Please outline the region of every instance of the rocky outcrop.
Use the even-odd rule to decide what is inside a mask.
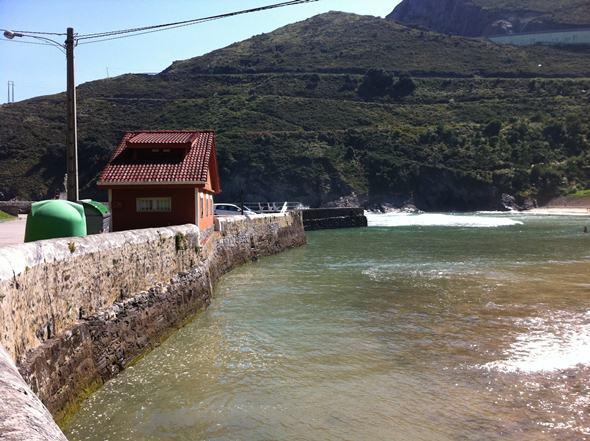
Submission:
[[[366,195],[359,195],[353,191],[352,193],[348,195],[342,196],[333,201],[324,204],[324,207],[329,208],[350,208],[361,207],[367,205],[368,199]]]
[[[578,22],[572,23],[572,20],[563,20],[551,14],[533,7],[528,9],[524,6],[519,8],[493,7],[494,2],[490,1],[484,3],[471,0],[403,0],[387,18],[407,25],[423,27],[438,32],[473,37],[494,35],[569,29],[579,27],[586,27],[590,25]],[[579,1],[574,7],[587,7],[590,11],[590,0],[586,5]]]
[[[503,193],[501,197],[500,203],[498,209],[500,211],[520,211],[529,210],[537,207],[537,202],[535,199],[518,197]]]

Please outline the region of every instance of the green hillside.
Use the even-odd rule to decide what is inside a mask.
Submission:
[[[333,12],[317,16],[303,22],[290,25],[268,34],[264,34],[213,52],[202,57],[174,63],[166,72],[172,75],[190,75],[204,73],[306,72],[329,72],[364,73],[371,68],[378,67],[390,70],[408,72],[418,75],[468,76],[472,75],[533,76],[541,75],[590,76],[590,50],[577,51],[565,51],[553,48],[532,47],[525,49],[497,45],[486,41],[445,35],[413,29],[388,21],[373,17]]]
[[[248,200],[300,200],[317,206],[354,192],[364,197],[367,203],[415,201],[423,209],[457,209],[496,208],[502,193],[545,199],[553,195],[590,186],[589,128],[587,116],[590,100],[590,58],[588,52],[538,47],[523,49],[493,45],[482,41],[413,30],[382,19],[331,12],[193,59],[175,63],[160,75],[130,75],[84,84],[78,88],[80,169],[83,196],[96,195],[95,179],[120,137],[126,130],[212,128],[218,131],[218,149],[224,200],[236,200],[242,187]],[[65,167],[64,129],[66,115],[63,94],[0,106],[0,198],[41,198],[53,195],[62,184]]]

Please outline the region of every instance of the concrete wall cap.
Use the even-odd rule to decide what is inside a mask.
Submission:
[[[172,237],[179,233],[188,236],[199,236],[199,230],[197,226],[192,224],[187,225],[128,231],[78,237],[54,239],[9,246],[0,248],[0,282],[8,280],[22,273],[28,269],[47,262],[56,262],[97,252],[107,249],[115,249],[130,244],[139,244]]]

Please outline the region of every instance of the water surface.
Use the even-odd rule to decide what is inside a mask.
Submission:
[[[308,245],[237,269],[221,280],[211,307],[138,363],[107,384],[86,402],[67,431],[69,440],[368,440],[590,440],[590,235],[581,233],[590,218],[484,214],[407,216],[393,215],[370,216],[370,229],[311,232]]]

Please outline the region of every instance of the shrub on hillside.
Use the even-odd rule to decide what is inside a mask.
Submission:
[[[406,74],[402,74],[396,82],[394,76],[390,73],[382,69],[370,69],[365,75],[357,91],[358,95],[365,99],[369,99],[388,96],[398,100],[415,93],[416,85],[412,78]]]

